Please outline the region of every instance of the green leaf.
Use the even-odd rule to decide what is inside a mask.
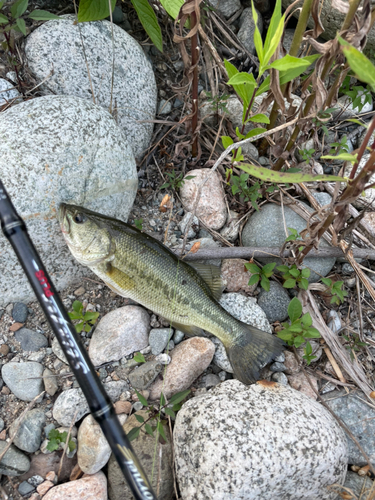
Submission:
[[[48,439],[51,440],[56,439],[60,437],[60,432],[56,429],[51,429],[51,430],[48,435]]]
[[[314,176],[310,174],[281,172],[270,170],[264,167],[241,163],[240,168],[251,175],[265,182],[276,183],[296,183],[321,181],[332,182],[344,182],[343,178],[339,176],[327,175],[323,174]],[[266,130],[258,128],[249,132],[246,137],[257,135]]]
[[[260,127],[253,129],[248,132],[245,137],[246,137],[246,139],[256,136],[260,134],[261,134],[266,131],[266,129],[261,127]],[[241,167],[242,169],[242,164]],[[268,170],[267,168],[266,170]]]
[[[59,442],[54,439],[50,440],[46,447],[47,449],[48,450],[52,452],[58,449],[59,447]]]
[[[136,420],[140,423],[143,423],[144,422],[144,418],[140,415],[135,414],[135,416]]]
[[[304,336],[307,338],[320,338],[321,336],[319,332],[316,328],[312,327],[310,327],[305,331],[304,332]]]
[[[165,409],[165,413],[170,416],[170,417],[175,418],[176,416],[175,412],[170,408],[166,407]]]
[[[163,425],[161,421],[160,420],[157,424],[157,429],[159,433],[164,440],[165,441],[167,442],[167,440],[164,429]]]
[[[83,331],[84,323],[82,322],[76,325],[75,326],[76,331],[77,333],[81,333],[82,329]]]
[[[361,52],[351,46],[345,41],[341,37],[337,37],[342,46],[342,50],[345,56],[350,67],[354,72],[358,79],[367,83],[375,89],[375,67],[367,57]]]
[[[163,393],[161,393],[160,400],[160,406],[162,406],[166,405],[166,401]]]
[[[279,265],[281,266],[277,266],[276,269],[283,273],[288,272],[289,272],[289,267],[285,265]]]
[[[234,75],[228,80],[227,84],[234,86],[235,85],[244,84],[248,84],[253,86],[254,87],[256,86],[256,82],[254,77],[253,74],[251,74],[244,72],[239,72]]]
[[[250,121],[256,123],[264,123],[269,124],[270,122],[269,118],[264,114],[260,113],[249,118],[247,121]]]
[[[86,333],[90,332],[92,326],[88,323],[87,322],[84,328],[84,329]]]
[[[110,15],[109,8],[109,0],[80,0],[79,4],[78,15],[78,22],[86,22],[100,20],[104,19]],[[115,9],[116,0],[111,0],[111,7],[112,11]]]
[[[227,149],[228,146],[232,145],[234,141],[233,140],[231,137],[227,136],[221,136],[221,138],[224,149]]]
[[[179,403],[185,399],[188,395],[190,392],[190,390],[184,390],[186,391],[179,392],[174,395],[171,397],[169,402],[171,405],[175,405]]]
[[[26,11],[28,4],[28,0],[17,0],[11,7],[10,11],[13,18],[16,19],[20,17]]]
[[[292,279],[288,279],[284,282],[283,287],[286,288],[294,288],[296,284],[296,280]]]
[[[291,275],[296,278],[299,277],[300,273],[299,269],[293,268],[289,270],[290,275]]]
[[[71,451],[75,450],[76,446],[76,443],[74,441],[70,440],[68,443],[69,452],[73,452]]]
[[[276,263],[269,263],[264,266],[263,265],[262,272],[263,274],[267,273],[272,272],[274,268],[276,265]]]
[[[299,288],[301,288],[305,290],[308,290],[309,283],[307,279],[306,278],[302,278],[299,284]]]
[[[293,337],[292,333],[286,330],[284,330],[282,331],[277,333],[277,337],[278,337],[283,340],[287,341],[292,339]]]
[[[284,28],[285,16],[285,15],[279,20],[275,33],[269,43],[269,47],[267,48],[265,42],[264,52],[265,52],[263,64],[264,66],[267,65],[270,60],[272,56],[275,52],[282,36]],[[270,27],[267,33],[266,43],[268,36],[268,32],[270,31]],[[276,8],[275,6],[275,10],[276,12]]]
[[[251,95],[249,94],[253,92],[251,86],[241,84],[239,85],[232,85],[236,93],[239,97],[243,104],[244,108],[244,112],[246,112],[247,107],[249,104],[252,93]],[[228,75],[229,79],[240,73],[235,67],[235,66],[226,60],[224,62]]]
[[[158,22],[156,15],[153,9],[147,0],[131,0],[131,2],[134,7],[136,11],[140,21],[146,32],[150,37],[155,46],[158,48],[160,52],[163,52],[163,45],[161,29]]]
[[[312,347],[310,343],[310,342],[307,341],[304,350],[305,355],[311,355],[312,353]]]
[[[302,277],[307,278],[310,276],[311,272],[309,268],[303,268],[301,272]]]
[[[141,427],[133,427],[127,434],[127,438],[128,436],[129,441],[133,441],[134,440],[139,436]]]
[[[82,315],[75,312],[69,312],[68,314],[71,320],[75,320],[83,318],[82,317]]]
[[[321,280],[323,283],[324,284],[329,287],[332,285],[332,280],[327,278],[321,278]]]
[[[301,316],[302,312],[302,305],[298,298],[294,297],[290,302],[288,308],[288,314],[291,321],[293,322]]]
[[[45,21],[55,19],[60,19],[60,16],[56,15],[44,10],[33,10],[27,17],[34,20],[39,21]]]
[[[268,278],[264,276],[262,276],[261,281],[261,286],[267,293],[270,289],[270,282]]]
[[[252,273],[261,273],[261,270],[256,264],[252,263],[245,263],[245,268]]]
[[[5,0],[4,1],[0,1],[0,10],[2,8],[5,2]]]
[[[144,406],[148,406],[148,403],[145,397],[141,394],[135,389],[135,391],[137,395],[139,400],[142,404]]]
[[[302,336],[298,336],[294,338],[294,344],[296,348],[300,347],[305,341],[304,337]]]
[[[258,20],[258,16],[252,0],[252,13],[255,26],[255,31],[253,37],[255,47],[259,61],[261,66],[263,65],[264,57],[264,53],[262,40],[261,35],[259,29],[257,25]]]
[[[312,324],[312,319],[310,313],[306,313],[302,316],[301,320],[304,326],[306,327],[310,327]]]
[[[288,330],[294,333],[297,333],[302,332],[303,329],[301,325],[301,322],[296,320],[296,322],[289,326]]]
[[[179,404],[174,404],[172,408],[174,412],[176,412],[180,410],[181,409],[181,405]]]
[[[169,15],[175,20],[178,16],[179,12],[184,2],[183,0],[161,0],[161,3],[164,8]]]
[[[280,71],[279,73],[280,85],[282,85],[289,82],[290,81],[295,79],[299,76],[305,71],[306,67],[307,66],[303,67],[302,66],[298,67],[292,68],[286,71]],[[320,57],[319,53],[314,55],[305,57],[304,59],[312,59],[310,63]]]
[[[6,24],[10,21],[9,20],[5,15],[1,14],[0,15],[0,24]]]
[[[291,69],[304,67],[304,68],[308,67],[311,63],[309,61],[305,61],[304,58],[298,58],[291,56],[288,54],[283,57],[283,58],[273,61],[269,66],[269,68],[273,68],[278,70],[281,71],[286,71]]]
[[[95,320],[99,317],[99,313],[97,312],[87,311],[89,312],[86,312],[83,319],[85,320],[83,321],[90,321]]]
[[[146,423],[144,427],[147,434],[151,435],[150,436],[154,437],[153,431],[151,426],[149,425],[151,424]]]
[[[72,305],[73,310],[77,313],[80,314],[81,314],[82,310],[83,310],[83,306],[81,302],[79,301],[74,301]]]
[[[340,153],[342,154],[334,155],[329,155],[321,156],[322,159],[332,159],[345,161],[356,162],[357,158],[358,155],[356,154],[353,155],[349,153]]]
[[[268,91],[270,86],[270,76],[268,75],[261,84],[256,92],[256,97]]]
[[[145,361],[144,355],[139,352],[135,354],[133,359],[138,363],[144,363]]]
[[[257,284],[260,279],[260,275],[258,274],[253,274],[250,279],[248,283],[248,286],[251,286]]]

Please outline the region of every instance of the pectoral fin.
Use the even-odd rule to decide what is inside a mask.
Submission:
[[[189,265],[194,268],[206,283],[209,287],[215,299],[219,300],[225,287],[221,275],[220,267],[213,265],[204,264],[198,263],[193,263],[189,262]]]
[[[107,263],[106,268],[105,274],[108,276],[109,280],[104,280],[106,284],[111,290],[120,295],[124,297],[129,297],[129,294],[126,292],[129,292],[135,288],[135,281],[130,277],[122,271],[115,267],[111,263]]]

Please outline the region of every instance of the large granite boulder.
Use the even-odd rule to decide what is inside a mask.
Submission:
[[[154,74],[150,63],[137,41],[121,28],[106,21],[100,21],[75,24],[75,16],[67,15],[61,19],[48,21],[38,28],[27,38],[25,48],[27,63],[38,82],[43,82],[42,88],[49,93],[69,95],[89,99],[107,110],[112,110],[119,126],[125,133],[136,157],[140,157],[150,144],[153,127],[152,121],[155,117],[157,98],[157,90]]]
[[[126,221],[133,204],[137,188],[137,177],[134,156],[125,136],[109,112],[85,99],[65,96],[46,96],[21,103],[2,113],[0,124],[0,166],[1,178],[18,212],[25,221],[30,235],[57,289],[62,289],[87,274],[88,270],[75,261],[64,241],[56,216],[59,204],[63,202],[76,204]],[[0,237],[0,285],[1,291],[0,306],[15,301],[29,301],[34,295],[10,245],[4,237]]]

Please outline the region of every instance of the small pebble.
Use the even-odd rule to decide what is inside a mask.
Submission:
[[[28,315],[28,310],[27,305],[24,304],[20,302],[18,302],[14,304],[14,305],[12,313],[12,316],[15,322],[24,323],[25,323]]]
[[[173,340],[175,344],[178,344],[183,340],[185,333],[179,330],[176,330],[174,336],[173,335]]]
[[[29,494],[35,490],[35,487],[30,484],[26,481],[24,481],[19,485],[18,489],[18,493],[19,491],[20,495],[25,496]]]
[[[354,271],[353,267],[348,263],[344,263],[342,267],[342,273],[345,275],[351,275]]]
[[[272,379],[280,384],[284,385],[288,385],[288,380],[286,376],[283,372],[277,372],[272,374]]]
[[[284,364],[279,362],[274,362],[276,363],[272,363],[269,368],[273,372],[283,372],[287,369],[286,368]]]
[[[134,411],[138,411],[142,409],[143,407],[142,403],[139,401],[138,401],[133,404],[133,409]]]
[[[168,354],[164,353],[162,353],[155,357],[155,361],[157,361],[162,364],[167,365],[171,362],[171,358]]]

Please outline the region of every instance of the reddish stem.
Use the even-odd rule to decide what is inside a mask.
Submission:
[[[198,122],[198,66],[199,54],[198,39],[198,35],[196,32],[191,39],[191,52],[193,72],[192,89],[192,135],[193,139],[192,148],[192,156],[195,158],[198,154],[198,137],[196,133],[197,126]],[[191,28],[192,30],[196,26],[197,20],[196,12],[192,12],[190,16]]]

